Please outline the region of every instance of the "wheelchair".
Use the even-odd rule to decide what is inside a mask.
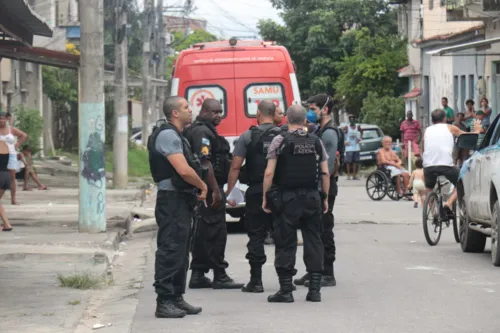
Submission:
[[[379,166],[376,171],[372,172],[367,178],[366,183],[366,191],[368,195],[371,199],[375,201],[379,201],[383,199],[387,196],[391,199],[398,202],[401,198],[397,190],[396,179],[395,177],[391,178],[391,172],[384,167],[383,166]],[[402,178],[401,180],[401,187],[402,185]]]

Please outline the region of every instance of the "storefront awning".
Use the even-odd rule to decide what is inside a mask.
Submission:
[[[413,88],[412,90],[404,95],[403,96],[404,99],[408,99],[415,98],[421,95],[422,90],[419,88]]]
[[[12,59],[44,65],[47,65],[73,69],[78,69],[80,57],[79,56],[64,52],[51,50],[43,48],[31,47],[24,46],[12,41],[2,41],[0,44],[0,57]]]
[[[434,56],[441,56],[450,55],[450,53],[471,49],[475,49],[476,53],[471,54],[474,55],[495,55],[493,54],[477,54],[477,51],[485,50],[491,48],[492,44],[500,42],[500,37],[493,38],[479,41],[478,41],[452,46],[426,52],[426,54]],[[460,54],[461,57],[465,54]]]
[[[31,46],[33,43],[33,37],[35,36],[52,37],[52,31],[44,19],[34,12],[25,0],[0,0],[0,38],[5,40],[7,39],[14,40],[27,46]],[[4,42],[0,40],[0,44]]]

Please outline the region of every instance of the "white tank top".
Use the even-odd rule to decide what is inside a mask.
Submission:
[[[9,133],[5,135],[0,135],[0,141],[4,141],[7,145],[9,149],[9,154],[17,154],[15,147],[16,139],[14,135],[11,132],[10,125],[9,127],[7,124]]]
[[[454,146],[454,138],[451,132],[450,132],[447,124],[436,124],[429,127],[425,130],[424,140],[423,167],[438,166],[454,166],[453,161],[452,154]]]

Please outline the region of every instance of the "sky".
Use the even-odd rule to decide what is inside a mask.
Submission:
[[[195,11],[189,17],[204,19],[208,22],[207,30],[212,33],[220,37],[259,38],[257,24],[260,19],[271,19],[281,23],[282,21],[279,15],[279,11],[273,8],[269,0],[194,0]],[[169,5],[180,5],[184,3],[184,0],[163,0]]]

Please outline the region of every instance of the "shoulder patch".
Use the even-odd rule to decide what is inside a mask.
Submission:
[[[203,148],[202,146],[201,153],[203,156],[207,156],[209,154],[209,150],[208,147],[204,146]]]
[[[210,140],[207,138],[202,138],[202,145],[210,146]]]

